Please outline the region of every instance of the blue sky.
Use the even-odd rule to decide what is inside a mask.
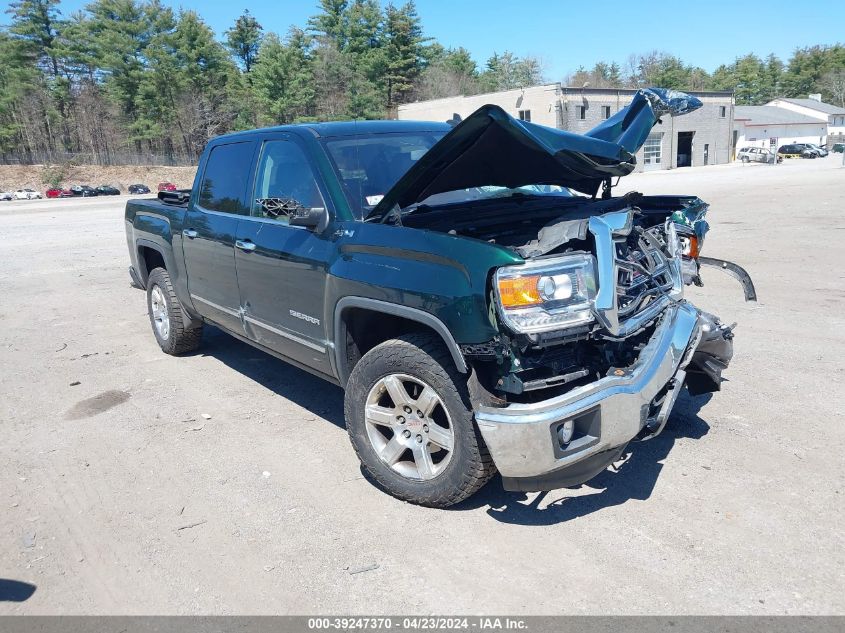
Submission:
[[[629,54],[657,49],[680,56],[684,61],[712,71],[717,65],[749,52],[764,56],[772,51],[785,61],[795,48],[815,44],[845,43],[845,0],[732,0],[665,0],[661,2],[646,0],[416,0],[426,34],[447,46],[468,48],[480,66],[494,52],[509,50],[520,56],[533,55],[544,61],[546,79],[556,82],[582,65],[589,68],[598,60],[616,61],[623,65]],[[194,9],[221,35],[247,7],[266,30],[284,33],[292,23],[303,27],[308,17],[316,12],[317,0],[248,0],[220,2],[212,0],[162,0],[165,5]],[[64,0],[61,5],[63,12],[69,14],[85,6],[86,0]]]

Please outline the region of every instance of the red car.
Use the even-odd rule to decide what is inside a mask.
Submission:
[[[68,189],[52,188],[46,191],[45,194],[46,198],[64,198],[73,196],[73,192]]]
[[[158,191],[165,191],[172,192],[177,190],[176,185],[170,182],[163,182],[158,184]]]

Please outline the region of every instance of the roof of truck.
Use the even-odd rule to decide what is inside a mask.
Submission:
[[[216,138],[229,138],[247,135],[277,132],[287,132],[302,133],[305,129],[318,137],[328,137],[351,136],[361,134],[371,134],[413,132],[447,131],[451,129],[450,125],[444,122],[384,120],[358,120],[356,121],[348,121],[294,124],[255,129],[231,133]]]

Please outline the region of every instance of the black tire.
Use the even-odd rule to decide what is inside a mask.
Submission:
[[[353,369],[345,393],[345,415],[348,432],[353,446],[365,471],[378,486],[393,496],[412,503],[435,508],[445,508],[465,500],[479,490],[497,472],[474,420],[466,385],[466,377],[455,368],[453,359],[438,336],[421,333],[413,333],[383,342],[365,354]],[[431,479],[424,480],[408,478],[397,472],[380,458],[368,436],[365,421],[365,407],[370,390],[382,379],[392,374],[403,374],[419,379],[435,390],[448,414],[454,437],[454,446],[449,460],[441,472]]]
[[[179,355],[194,351],[200,346],[202,334],[202,326],[188,329],[184,324],[190,320],[186,316],[181,305],[176,296],[168,273],[165,269],[160,267],[154,269],[150,274],[147,281],[147,301],[149,318],[154,335],[163,352],[172,355]],[[167,335],[163,336],[156,324],[153,307],[153,294],[156,288],[160,289],[164,299],[163,304],[166,309],[168,322]]]
[[[745,156],[741,157],[741,162],[745,163],[749,163],[750,161],[749,157],[748,156]]]

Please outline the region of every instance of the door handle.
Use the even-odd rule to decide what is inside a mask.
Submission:
[[[256,245],[252,241],[248,240],[235,240],[235,246],[239,249],[245,252],[251,252],[256,249]]]
[[[196,230],[190,229],[184,229],[182,233],[186,237],[190,239],[194,239],[198,236],[198,232]]]

